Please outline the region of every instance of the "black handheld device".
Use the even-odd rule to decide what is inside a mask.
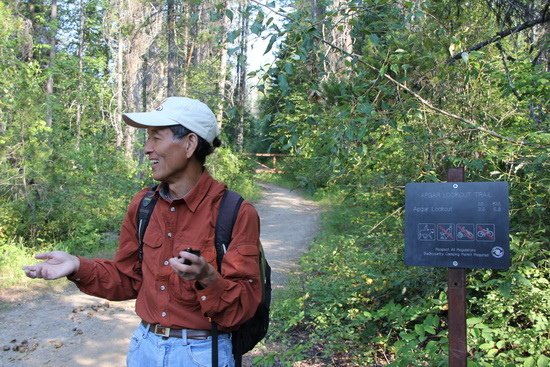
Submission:
[[[191,248],[188,248],[183,251],[185,251],[191,253],[197,256],[200,256],[201,254],[200,250],[196,250]],[[183,264],[187,265],[191,265],[191,261],[187,260],[184,260]]]

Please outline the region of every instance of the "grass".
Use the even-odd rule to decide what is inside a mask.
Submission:
[[[12,240],[4,240],[0,240],[0,289],[4,289],[12,287],[35,287],[37,283],[42,282],[55,285],[55,280],[54,282],[39,280],[34,280],[26,277],[22,269],[24,265],[29,265],[34,264],[38,261],[34,257],[35,253],[47,252],[55,249],[64,250],[53,245],[50,245],[36,250],[26,247],[22,239]],[[111,258],[114,254],[117,246],[117,242],[111,235],[103,241],[90,253],[85,254],[86,256],[106,258]]]
[[[35,262],[34,256],[31,250],[23,245],[23,241],[19,239],[20,240],[5,240],[0,243],[0,288],[6,288],[14,286],[28,285],[32,281],[24,275],[22,268],[25,265],[31,264]]]

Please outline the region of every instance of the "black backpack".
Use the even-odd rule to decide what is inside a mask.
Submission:
[[[237,367],[242,367],[242,356],[249,351],[266,336],[269,324],[269,314],[271,298],[271,269],[265,257],[263,249],[260,242],[260,272],[262,284],[262,300],[253,317],[240,326],[238,330],[232,331],[232,343],[233,353]],[[220,274],[223,257],[231,240],[232,232],[243,199],[238,193],[225,189],[216,221],[215,234],[215,243],[218,267]],[[143,259],[143,238],[150,218],[157,200],[156,186],[145,194],[140,203],[137,217],[138,239],[139,246],[138,257],[140,264]],[[218,338],[217,325],[212,323],[213,346],[212,351],[212,366],[218,366]]]

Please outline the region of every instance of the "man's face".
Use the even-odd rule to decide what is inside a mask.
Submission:
[[[185,169],[189,160],[188,151],[190,134],[180,139],[175,138],[170,128],[164,127],[159,128],[147,128],[147,139],[143,150],[150,160],[154,179],[160,181],[169,183],[173,183],[183,178]]]

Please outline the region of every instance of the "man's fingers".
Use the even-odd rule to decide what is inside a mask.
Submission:
[[[33,266],[28,266],[23,269],[27,277],[32,278],[36,278],[40,277],[40,270]]]
[[[51,271],[49,271],[45,269],[43,269],[40,275],[42,276],[40,277],[46,280],[51,280],[56,279],[56,278],[55,274]]]
[[[185,260],[182,258],[178,258],[174,257],[169,259],[169,262],[171,266],[174,270],[183,272],[188,269],[189,266],[184,264],[183,261]]]
[[[27,273],[36,272],[36,266],[32,265],[34,266],[23,266],[23,270]]]
[[[45,253],[40,253],[35,255],[35,258],[38,259],[47,259],[51,258],[51,253],[49,252]]]
[[[194,265],[189,265],[183,264],[184,259],[180,258],[170,258],[169,262],[173,270],[182,278],[188,280],[193,280],[196,275],[194,269]]]

